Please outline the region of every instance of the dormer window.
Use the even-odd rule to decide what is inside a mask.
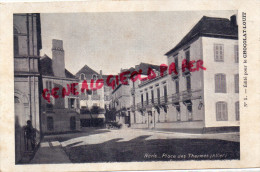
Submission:
[[[94,74],[93,76],[92,74],[92,79],[95,81],[97,78],[98,77]]]
[[[85,74],[82,73],[80,76],[80,79],[83,80],[85,79]]]

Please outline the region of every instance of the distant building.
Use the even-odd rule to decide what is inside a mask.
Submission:
[[[46,55],[41,58],[40,63],[40,72],[42,77],[41,100],[41,108],[42,112],[41,117],[42,129],[44,133],[53,133],[80,130],[79,109],[79,96],[71,92],[67,95],[63,97],[62,92],[64,87],[68,92],[68,87],[71,88],[71,84],[78,83],[78,79],[65,68],[64,54],[63,45],[63,41],[54,39],[52,42],[52,59]],[[58,98],[54,98],[51,94],[54,88],[58,88],[57,93]],[[43,94],[50,96],[50,102],[47,101],[43,96]],[[47,89],[47,93],[43,93],[44,89]],[[78,86],[76,91],[79,92]]]
[[[104,124],[105,120],[105,103],[107,100],[105,96],[104,97],[104,92],[106,87],[104,86],[100,89],[96,89],[96,83],[99,79],[103,79],[102,71],[99,72],[101,73],[98,73],[86,65],[84,67],[79,70],[76,74],[76,76],[79,80],[79,85],[81,89],[83,81],[86,81],[88,88],[89,91],[85,90],[82,92],[80,91],[79,99],[80,103],[80,116],[81,126],[85,127],[94,126],[101,126]],[[91,89],[91,81],[93,84],[93,89]],[[104,85],[104,81],[102,81]]]
[[[137,75],[146,76],[147,74],[148,69],[151,68],[152,70],[159,71],[159,66],[154,65],[145,63],[139,63],[141,64],[135,66],[135,68],[133,68],[121,70],[121,74],[123,72],[130,71],[129,75],[126,75],[127,80],[128,84],[123,84],[119,82],[119,83],[112,92],[112,94],[111,107],[115,109],[116,121],[122,124],[131,125],[135,125],[132,127],[139,127],[135,124],[144,123],[145,123],[145,114],[143,113],[138,113],[137,111],[137,107],[141,102],[137,101],[140,99],[136,96],[140,94],[135,94],[135,93],[139,92],[134,90],[139,90],[139,86],[138,85],[146,81],[142,81],[138,80],[134,82],[130,79],[131,75],[134,71],[138,72],[141,70],[142,72]]]
[[[151,79],[147,79],[143,81],[138,81],[133,84],[131,91],[133,100],[131,120],[131,126],[135,128],[154,128],[156,124],[166,123],[169,119],[168,104],[168,90],[169,88],[168,75],[166,71],[161,77],[160,73],[160,67],[155,65],[151,66],[152,65],[146,65],[142,64],[138,67],[141,68],[146,72],[149,68],[153,69],[155,76]],[[146,78],[148,74],[145,73],[141,76]]]
[[[39,87],[40,75],[38,67],[39,65],[39,52],[42,47],[41,42],[41,33],[40,14],[13,14],[13,25],[14,47],[14,86],[15,120],[15,162],[17,163],[23,160],[24,157],[34,151],[33,150],[32,146],[27,139],[26,141],[24,126],[25,127],[28,120],[32,121],[32,127],[36,129],[36,146],[40,140],[41,128],[40,124]]]

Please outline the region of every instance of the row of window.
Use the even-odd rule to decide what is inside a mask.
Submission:
[[[227,107],[228,107],[227,103],[223,101],[220,101],[216,103],[216,120],[219,121],[228,121],[228,111]],[[235,104],[235,110],[236,120],[239,121],[240,119],[240,117],[239,102],[238,100]],[[191,104],[187,106],[188,114],[188,120],[192,120],[192,106]],[[181,112],[180,114],[180,109],[178,106],[177,111],[177,121],[180,121],[181,120],[180,116]]]
[[[85,80],[86,79],[85,74],[81,73],[80,76],[80,78],[81,80]],[[92,77],[92,78],[95,82],[98,78],[96,74],[93,74]]]
[[[167,102],[167,85],[165,85],[163,86],[164,94],[164,101]],[[157,87],[157,100],[159,104],[160,102],[160,96],[161,98],[160,93],[160,87]],[[150,99],[151,97],[151,103],[154,103],[154,90],[151,90]],[[145,102],[147,106],[149,103],[149,93],[148,91],[145,93],[146,97],[146,102]],[[141,94],[141,103],[143,107],[144,104],[144,94]]]
[[[226,85],[226,75],[224,74],[215,74],[215,93],[225,93],[227,92]],[[235,93],[239,93],[239,74],[235,74],[237,75],[234,75],[234,79]]]
[[[214,58],[216,62],[224,62],[224,44],[214,44]],[[239,56],[238,45],[234,45],[234,59],[235,63],[238,63],[239,61]],[[187,61],[188,63],[190,60],[190,51],[191,50],[187,49],[185,51],[185,58]],[[176,68],[178,68],[178,55],[174,55],[174,60]]]
[[[222,44],[214,44],[214,58],[216,62],[224,62],[224,45]],[[234,45],[234,59],[235,63],[238,63],[239,62],[239,58],[238,45]]]
[[[218,102],[216,104],[216,120],[219,121],[227,121],[228,119],[228,111],[227,107],[228,107],[226,102],[222,101]],[[240,113],[239,106],[239,102],[236,102],[235,104],[235,108],[236,120],[240,120]]]

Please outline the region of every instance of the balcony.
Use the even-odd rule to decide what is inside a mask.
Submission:
[[[190,74],[190,72],[188,68],[184,68],[184,71],[182,71],[182,76],[189,76]]]
[[[137,110],[141,112],[145,111],[145,107],[143,103],[142,105],[141,101],[140,103],[137,103]]]
[[[178,103],[180,100],[180,94],[178,93],[176,93],[172,95],[172,101],[173,105],[174,103]]]
[[[91,100],[100,100],[100,95],[92,95],[91,98]]]
[[[202,90],[200,89],[196,90],[186,90],[181,93],[182,95],[182,101],[192,100],[200,98],[202,96],[201,93],[202,95]]]

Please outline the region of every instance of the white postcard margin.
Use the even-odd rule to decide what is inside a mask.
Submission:
[[[259,15],[260,1],[254,0],[244,1],[240,0],[220,1],[209,1],[197,0],[196,3],[192,0],[187,0],[183,1],[122,1],[68,2],[38,2],[0,3],[0,77],[0,141],[0,170],[3,171],[104,171],[127,170],[154,170],[177,169],[202,169],[233,168],[260,167],[260,126],[259,85],[260,45],[260,28]],[[130,12],[139,11],[188,11],[204,10],[238,10],[239,38],[239,53],[241,58],[243,55],[243,42],[242,13],[245,12],[247,19],[247,65],[248,74],[247,78],[248,82],[247,94],[245,95],[243,88],[243,80],[244,68],[243,59],[240,58],[239,70],[240,72],[240,110],[241,114],[240,125],[240,148],[240,160],[206,161],[186,161],[154,162],[139,162],[117,163],[95,163],[73,164],[57,164],[35,165],[15,165],[14,140],[14,86],[13,63],[13,13],[65,13],[88,12],[121,12],[126,11]],[[243,107],[244,99],[247,96],[246,102],[248,107]]]

